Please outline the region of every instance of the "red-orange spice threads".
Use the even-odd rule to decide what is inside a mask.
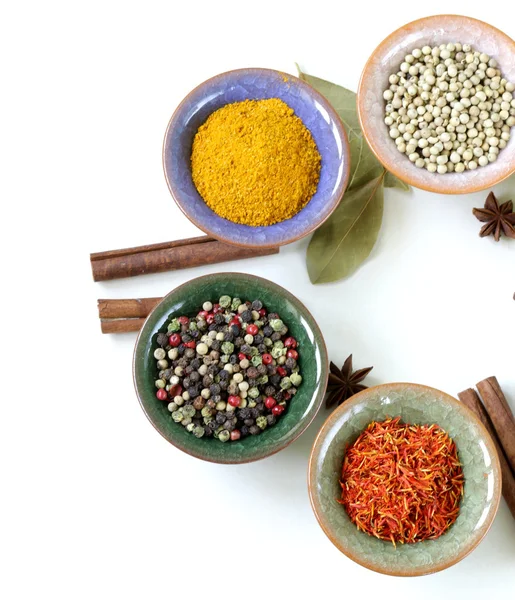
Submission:
[[[428,539],[435,539],[447,531],[458,516],[460,500],[463,494],[463,475],[455,443],[438,425],[413,425],[401,423],[398,417],[380,422],[372,422],[345,454],[341,480],[342,494],[340,502],[359,529],[380,539],[391,541],[395,545],[399,543],[413,543]]]

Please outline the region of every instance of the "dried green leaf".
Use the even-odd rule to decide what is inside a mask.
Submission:
[[[390,188],[398,188],[405,191],[410,191],[410,186],[388,171],[386,171],[384,182],[384,186]]]
[[[364,138],[358,118],[355,93],[343,87],[313,76],[299,72],[300,77],[311,85],[327,99],[342,119],[348,138],[350,149],[351,168],[347,190],[353,187],[358,187],[379,176],[384,172],[384,168],[372,152]]]
[[[380,175],[362,186],[347,190],[340,204],[331,217],[314,233],[307,250],[307,266],[310,279],[312,283],[325,283],[338,280],[348,276],[368,257],[376,241],[381,226],[383,211],[383,183],[384,175]]]

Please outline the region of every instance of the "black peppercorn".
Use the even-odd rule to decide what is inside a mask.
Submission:
[[[274,375],[277,373],[277,368],[275,365],[271,364],[269,365],[267,365],[267,372],[269,376]]]
[[[237,337],[234,341],[234,345],[237,347],[239,347],[243,345],[244,343],[244,341],[242,337]]]
[[[271,320],[279,319],[279,315],[276,313],[269,313],[268,315],[268,319]]]
[[[210,426],[205,426],[204,429],[204,436],[209,437],[213,435],[213,431]]]
[[[186,377],[185,379],[184,377],[182,384],[185,388],[189,388],[191,384],[191,382],[190,378]]]
[[[219,351],[221,347],[221,342],[218,340],[213,340],[211,347],[211,350],[214,351]]]
[[[252,435],[256,435],[262,432],[261,428],[256,425],[252,425],[249,429],[249,433]]]
[[[263,335],[260,334],[256,334],[254,337],[254,342],[252,342],[256,345],[262,344],[264,339]]]
[[[252,314],[251,310],[244,310],[240,315],[241,320],[244,322],[248,323],[252,321]]]
[[[240,333],[240,328],[238,325],[234,324],[230,326],[230,333],[234,336],[232,337],[237,337]],[[233,341],[231,340],[230,340],[228,341]]]
[[[266,337],[270,337],[274,332],[274,331],[271,326],[267,325],[263,328],[263,333]]]
[[[219,425],[223,424],[226,420],[226,418],[224,414],[220,412],[219,411],[216,415],[215,419],[216,421]]]
[[[257,368],[259,374],[262,375],[266,374],[267,373],[267,369],[266,365],[262,364],[259,364]]]
[[[206,374],[203,378],[202,380],[202,384],[204,388],[209,388],[213,381],[211,377],[210,376]]]
[[[257,407],[255,407],[250,409],[250,414],[253,419],[255,419],[259,417],[260,415],[260,411],[257,410]]]
[[[258,351],[261,353],[259,354],[263,354],[267,352],[267,349],[265,345],[261,343],[257,345]]]
[[[281,380],[281,376],[277,374],[276,375],[272,375],[269,379],[270,383],[275,386],[277,386],[279,385]]]
[[[187,389],[188,393],[189,394],[191,399],[193,399],[199,395],[200,391],[198,386],[191,386],[191,387]]]
[[[263,403],[258,403],[255,408],[261,415],[265,410],[265,407]]]
[[[246,437],[249,433],[249,429],[246,425],[242,425],[244,426],[240,427],[240,431],[241,437]]]
[[[208,328],[208,331],[216,331],[217,329],[217,325],[215,323],[211,323]]]
[[[249,417],[249,418],[244,420],[244,424],[249,427],[253,425],[255,421],[254,418]]]
[[[192,368],[196,370],[200,367],[201,363],[200,359],[199,358],[195,358],[191,361],[190,365],[191,363]]]
[[[165,333],[159,333],[157,336],[157,340],[156,340],[158,345],[164,348],[165,347],[168,345],[168,338],[169,336]]]
[[[224,314],[218,313],[214,316],[214,320],[215,324],[220,325],[225,323],[225,319],[223,315]]]
[[[226,429],[229,431],[231,431],[235,429],[235,425],[232,420],[226,420],[224,424],[223,425],[224,429]]]
[[[210,391],[213,396],[216,395],[220,394],[221,389],[219,384],[214,383],[209,387]]]
[[[165,380],[169,380],[173,374],[173,371],[170,369],[165,369],[163,373],[163,377]]]
[[[252,310],[257,311],[261,310],[263,307],[263,305],[261,301],[259,300],[254,300],[251,305]]]
[[[281,334],[278,332],[274,332],[270,337],[270,339],[274,342],[279,341],[281,338]]]
[[[229,360],[230,364],[234,365],[238,362],[238,358],[236,354],[232,354]]]
[[[246,371],[248,378],[255,379],[257,376],[258,378],[258,372],[256,368],[252,366],[251,366]]]
[[[226,379],[221,379],[219,383],[220,386],[222,390],[226,390],[229,384],[228,380]]]
[[[241,347],[241,352],[245,354],[250,354],[251,350],[251,346],[248,344],[244,343]]]
[[[195,383],[199,381],[200,381],[200,374],[196,371],[192,371],[189,376],[191,382]]]
[[[228,341],[231,342],[234,340],[234,336],[232,332],[230,331],[226,331],[224,335],[224,341]]]
[[[237,417],[243,421],[248,418],[250,417],[250,409],[246,408],[242,408],[237,411]]]
[[[218,366],[215,364],[213,364],[208,367],[208,369],[207,374],[213,377],[218,374],[219,370]]]
[[[248,381],[249,387],[253,387],[257,386],[257,379],[253,378],[250,378],[246,381]]]
[[[187,333],[186,333],[182,335],[182,341],[185,343],[190,342],[192,339],[191,335],[190,335]]]
[[[290,357],[286,359],[285,367],[292,370],[297,366],[297,361],[293,358]]]
[[[194,330],[190,332],[191,337],[195,340],[197,340],[200,336],[200,332],[198,330]]]
[[[220,380],[226,380],[228,379],[230,375],[228,371],[224,369],[222,369],[219,373]]]
[[[274,414],[268,414],[266,418],[267,418],[268,427],[269,426],[271,426],[275,424],[277,420]]]
[[[264,391],[266,396],[272,396],[274,395],[276,391],[274,387],[270,385],[268,385],[265,389]]]
[[[186,347],[181,343],[177,348],[179,355],[183,355],[186,349]]]

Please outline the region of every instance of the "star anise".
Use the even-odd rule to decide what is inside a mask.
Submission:
[[[484,237],[493,234],[495,241],[499,241],[501,236],[501,232],[508,237],[515,238],[515,214],[513,211],[513,203],[511,200],[499,205],[499,204],[493,192],[490,192],[485,203],[485,207],[481,209],[473,208],[473,213],[476,218],[486,224],[481,228],[479,236]]]
[[[329,408],[335,405],[339,405],[352,396],[368,387],[361,383],[374,367],[359,369],[353,373],[352,364],[352,353],[345,361],[340,370],[332,361],[330,364],[330,371],[327,392],[326,407]]]

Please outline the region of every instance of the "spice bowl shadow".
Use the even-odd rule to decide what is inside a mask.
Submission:
[[[501,481],[499,459],[492,439],[475,415],[464,404],[444,393],[424,385],[405,383],[392,383],[369,388],[357,394],[337,408],[324,423],[313,445],[308,468],[308,485],[311,504],[319,524],[332,543],[345,555],[364,567],[383,574],[398,576],[420,576],[444,570],[460,561],[476,548],[491,526],[499,505],[501,493]],[[382,540],[358,530],[339,501],[341,494],[340,479],[344,455],[347,447],[352,444],[371,422],[399,416],[407,424],[437,424],[455,441],[464,476],[464,490],[457,519],[443,535],[435,539],[394,546],[391,542]]]
[[[293,242],[306,236],[320,226],[332,213],[341,201],[348,180],[350,169],[349,145],[342,121],[328,101],[310,85],[296,77],[273,70],[260,68],[245,68],[222,73],[202,83],[187,95],[173,114],[166,130],[163,147],[163,166],[166,180],[172,196],[183,213],[201,230],[220,241],[246,247],[277,247]],[[303,209],[289,219],[267,226],[252,226],[236,223],[223,218],[208,207],[198,192],[192,179],[191,156],[193,140],[198,129],[213,112],[228,104],[248,100],[257,100],[278,98],[287,104],[310,132],[321,156],[320,178],[315,193]]]
[[[317,414],[323,401],[329,372],[327,351],[322,334],[313,317],[302,303],[284,288],[268,280],[248,274],[238,273],[215,273],[193,279],[173,290],[159,302],[147,318],[141,329],[136,342],[133,360],[133,375],[136,392],[143,411],[156,430],[170,443],[191,456],[212,462],[224,464],[241,464],[263,459],[285,448],[305,431]],[[195,314],[206,300],[215,302],[225,294],[244,299],[260,299],[265,307],[278,313],[298,343],[298,362],[303,380],[295,396],[290,400],[288,408],[275,425],[266,429],[260,434],[225,443],[213,438],[197,438],[172,419],[166,403],[157,400],[155,387],[156,369],[153,353],[157,347],[157,334],[167,331],[166,324],[170,317]]]
[[[432,47],[444,43],[455,43],[470,44],[474,50],[487,54],[496,60],[503,75],[508,81],[515,82],[515,41],[496,28],[484,22],[468,17],[456,15],[436,15],[410,22],[392,33],[375,49],[364,67],[358,88],[357,98],[358,114],[363,133],[372,151],[386,169],[408,184],[424,190],[445,194],[460,194],[471,193],[490,188],[515,173],[515,137],[513,133],[505,148],[499,152],[497,160],[474,170],[468,170],[461,173],[432,173],[425,169],[415,166],[406,155],[400,153],[389,133],[389,129],[385,123],[385,102],[382,94],[389,87],[388,79],[391,74],[397,72],[406,55],[415,48]]]

